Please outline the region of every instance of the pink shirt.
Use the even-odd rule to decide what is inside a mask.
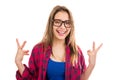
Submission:
[[[29,59],[29,67],[27,67],[24,63],[25,69],[22,75],[21,76],[19,72],[17,69],[16,75],[16,79],[19,80],[46,80],[46,73],[49,57],[50,59],[50,55],[52,51],[52,50],[51,46],[49,46],[45,49],[47,50],[43,50],[46,48],[44,48],[42,43],[35,45],[32,51],[31,55]],[[86,67],[84,57],[81,50],[80,49],[79,47],[78,64],[76,66],[72,66],[72,64],[70,62],[70,47],[68,46],[66,46],[66,55],[65,70],[65,80],[80,80],[80,78],[81,74],[85,71]]]

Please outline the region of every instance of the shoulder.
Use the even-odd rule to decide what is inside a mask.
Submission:
[[[35,51],[35,52],[38,51],[36,52],[41,51],[39,52],[43,51],[46,51],[51,49],[51,46],[50,45],[46,46],[45,43],[41,42],[40,42],[35,45],[34,46],[32,50],[32,52]]]
[[[35,48],[39,48],[43,47],[43,43],[42,42],[38,42],[40,43],[35,44],[33,48],[34,49]]]
[[[32,52],[38,52],[39,50],[43,50],[43,43],[41,42],[36,44],[33,46]]]

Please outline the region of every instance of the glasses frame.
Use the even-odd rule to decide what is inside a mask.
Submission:
[[[52,22],[53,20],[53,25],[56,27],[61,27],[64,22],[65,29],[66,28],[71,28],[71,20],[67,20],[63,21],[60,19],[53,19]],[[60,25],[59,26],[54,24],[54,23],[56,20],[60,21]],[[66,26],[66,23],[69,21],[70,25],[68,26],[70,27]]]

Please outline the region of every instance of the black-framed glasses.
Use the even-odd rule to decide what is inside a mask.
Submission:
[[[60,27],[64,22],[64,25],[66,28],[70,28],[71,26],[71,22],[72,21],[68,20],[63,21],[59,19],[54,19],[53,21],[53,25],[57,27]]]

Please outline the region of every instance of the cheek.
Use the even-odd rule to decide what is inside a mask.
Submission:
[[[54,36],[56,33],[56,28],[53,27],[53,31],[52,29]]]

